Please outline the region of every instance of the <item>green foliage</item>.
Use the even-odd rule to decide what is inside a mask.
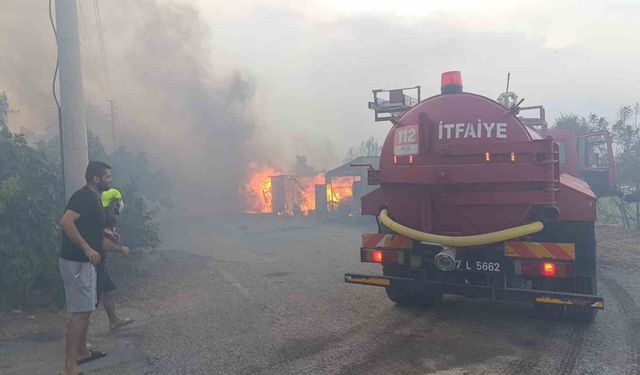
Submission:
[[[60,279],[57,270],[59,235],[57,227],[57,220],[63,206],[62,181],[55,165],[48,161],[43,153],[29,147],[23,136],[10,134],[4,121],[5,131],[0,132],[0,291],[0,305],[49,304],[53,300],[60,301],[62,296]],[[6,105],[0,105],[0,119],[6,119]]]
[[[151,166],[149,161],[144,153],[132,153],[123,146],[113,152],[109,161],[113,168],[114,184],[123,186],[124,189],[130,188],[132,193],[136,192],[141,193],[148,202],[160,205],[167,208],[171,208],[173,204],[171,196],[172,188],[169,178],[162,170],[158,169],[154,170]],[[127,202],[127,198],[123,199]]]
[[[586,117],[573,114],[562,114],[554,123],[556,128],[573,130],[577,135],[600,130],[607,130],[611,132],[614,145],[616,172],[616,181],[623,193],[637,195],[640,191],[640,130],[638,118],[640,111],[640,104],[637,103],[633,106],[624,105],[619,109],[616,121],[609,128],[609,123],[604,117],[600,117],[592,113]],[[638,214],[638,205],[630,203],[619,197],[610,197],[599,200],[598,215],[600,222],[613,225],[622,225],[626,227],[631,227],[634,220],[636,228],[640,229],[640,218]]]
[[[99,138],[93,134],[89,132],[88,141],[89,155],[90,159],[104,161],[110,164],[113,169],[113,186],[122,192],[125,209],[120,216],[117,230],[122,236],[122,244],[133,248],[157,248],[160,244],[159,228],[155,220],[159,212],[159,206],[171,207],[171,187],[168,178],[162,170],[153,170],[148,159],[144,153],[131,153],[125,147],[121,147],[114,151],[111,155],[107,155]]]
[[[14,306],[62,304],[64,295],[58,268],[58,258],[60,242],[60,233],[58,222],[64,210],[63,182],[61,174],[60,151],[60,140],[56,138],[38,143],[35,148],[28,145],[23,135],[11,134],[7,125],[8,101],[3,92],[0,96],[0,307]],[[90,159],[108,161],[114,168],[114,184],[123,194],[126,205],[119,226],[123,236],[123,243],[133,248],[154,248],[160,245],[158,225],[154,222],[159,209],[158,202],[168,206],[171,201],[169,180],[161,170],[153,170],[143,153],[133,154],[122,148],[110,155],[106,153],[98,137],[89,133],[88,140]]]
[[[605,118],[591,112],[588,116],[580,116],[576,114],[561,114],[554,122],[554,128],[561,129],[573,130],[576,135],[580,135],[586,133],[599,130],[607,130],[609,126],[609,122]]]
[[[6,95],[3,91],[0,95],[0,135],[7,136],[9,135],[8,127],[7,123],[7,119],[9,108],[8,100]]]
[[[157,224],[154,220],[158,213],[160,207],[150,205],[148,201],[143,194],[137,191],[133,185],[129,184],[121,188],[123,195],[123,199],[125,203],[125,207],[122,213],[119,221],[117,230],[121,235],[123,244],[132,248],[157,248],[160,244],[159,229]]]
[[[624,106],[620,108],[617,119],[612,128],[614,141],[616,144],[616,166],[618,183],[628,188],[626,190],[637,191],[640,185],[640,130],[638,120],[638,115],[640,111],[640,104],[636,103],[634,107],[628,106]]]

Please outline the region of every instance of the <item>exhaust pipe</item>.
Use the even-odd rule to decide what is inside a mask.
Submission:
[[[453,271],[456,267],[456,252],[455,248],[445,247],[444,250],[435,255],[434,259],[434,263],[437,268],[442,271]]]

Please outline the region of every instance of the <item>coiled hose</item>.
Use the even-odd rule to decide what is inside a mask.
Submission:
[[[394,221],[389,217],[387,209],[383,209],[379,216],[382,223],[392,231],[417,241],[440,244],[452,247],[464,247],[485,245],[504,241],[528,235],[542,231],[544,227],[543,223],[539,221],[503,230],[483,234],[466,236],[447,236],[418,231],[405,226]]]

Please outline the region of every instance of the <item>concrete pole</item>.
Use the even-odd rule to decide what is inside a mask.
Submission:
[[[80,47],[76,0],[56,0],[56,19],[61,103],[62,132],[61,136],[62,142],[63,164],[65,194],[67,201],[74,192],[85,184],[84,172],[88,164],[88,149],[85,106],[84,102]]]

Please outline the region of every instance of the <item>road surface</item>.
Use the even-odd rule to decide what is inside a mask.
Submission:
[[[321,222],[310,219],[278,219],[248,215],[225,223],[209,220],[180,220],[170,224],[161,250],[138,256],[134,265],[116,269],[122,259],[113,262],[122,314],[135,317],[137,322],[111,334],[103,310],[93,315],[90,333],[91,344],[109,352],[108,357],[81,367],[88,374],[502,374],[640,374],[640,258],[640,235],[620,229],[600,228],[599,292],[605,299],[606,307],[593,325],[585,326],[563,321],[548,322],[537,319],[531,306],[449,297],[436,311],[397,307],[386,298],[384,289],[343,283],[344,272],[380,273],[378,265],[359,263],[360,234],[373,226]],[[0,320],[0,374],[55,374],[63,362],[64,314],[44,311],[5,314]]]

